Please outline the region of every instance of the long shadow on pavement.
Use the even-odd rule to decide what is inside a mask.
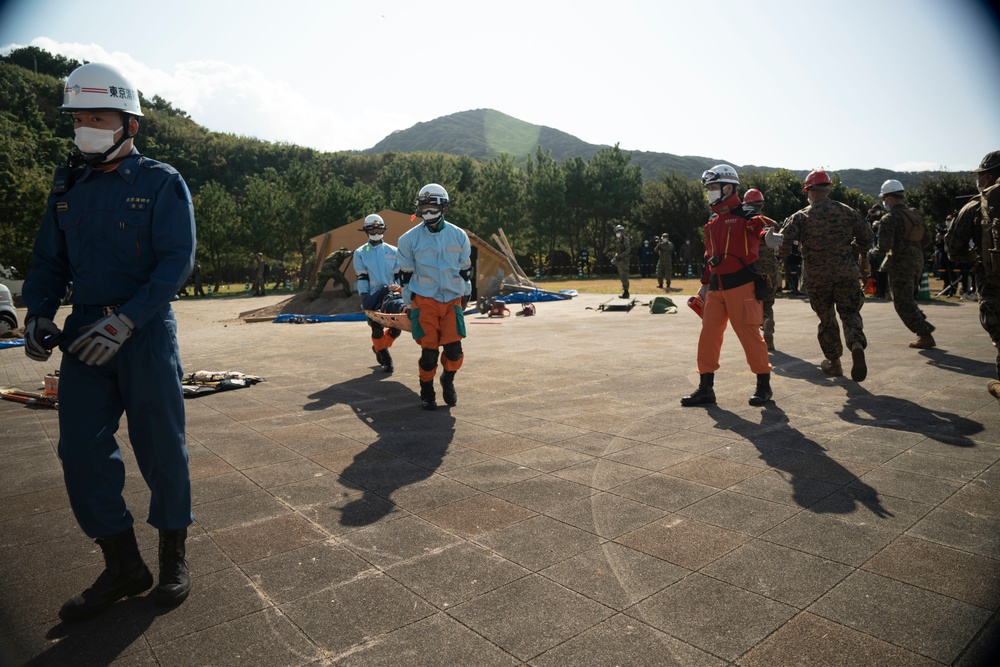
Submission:
[[[760,459],[787,479],[792,488],[792,497],[802,508],[810,508],[823,499],[822,509],[812,509],[818,513],[848,514],[856,511],[859,502],[880,518],[887,518],[894,515],[882,506],[876,490],[864,483],[835,460],[829,457],[823,447],[791,426],[785,413],[776,404],[770,403],[763,408],[759,424],[715,405],[708,405],[707,412],[716,422],[717,428],[735,432],[753,444],[759,452]],[[851,494],[834,492],[849,484],[851,488]]]
[[[445,406],[433,412],[419,410],[419,397],[410,389],[380,372],[334,385],[309,396],[314,402],[306,405],[305,410],[320,410],[339,404],[350,406],[357,418],[378,436],[366,449],[358,453],[353,460],[340,474],[344,486],[364,492],[362,497],[348,502],[341,510],[340,525],[356,527],[373,524],[388,515],[395,506],[390,497],[401,488],[431,477],[440,466],[446,452],[454,437],[455,420]]]
[[[916,433],[943,443],[959,447],[973,447],[977,444],[968,437],[984,431],[984,426],[980,423],[951,412],[926,407],[909,400],[893,396],[871,394],[861,386],[848,384],[846,388],[847,400],[837,413],[844,421],[854,424]]]

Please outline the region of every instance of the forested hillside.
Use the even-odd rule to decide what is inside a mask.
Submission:
[[[135,146],[144,154],[179,169],[193,194],[198,230],[198,254],[206,273],[217,281],[242,280],[258,250],[296,276],[312,268],[314,252],[309,238],[383,208],[409,212],[419,188],[430,181],[445,185],[453,202],[447,218],[486,239],[502,226],[527,269],[548,272],[575,272],[575,258],[586,249],[597,271],[609,270],[604,256],[615,224],[623,223],[636,241],[667,232],[678,248],[688,237],[697,243],[708,211],[698,176],[714,159],[622,151],[618,146],[593,146],[552,128],[531,125],[492,110],[463,112],[392,134],[369,151],[327,153],[304,147],[209,131],[167,100],[141,97],[143,113]],[[29,46],[0,59],[0,263],[22,277],[28,270],[32,242],[45,208],[52,172],[73,147],[70,120],[60,112],[63,78],[79,64]],[[741,168],[742,186],[759,188],[767,195],[767,214],[779,220],[805,205],[800,173],[770,168]],[[954,208],[954,196],[974,192],[976,186],[968,175],[941,174],[910,181],[909,198],[933,223]],[[864,211],[871,205],[873,188],[848,188],[843,173],[835,175],[834,197]],[[879,172],[878,184],[890,174]]]

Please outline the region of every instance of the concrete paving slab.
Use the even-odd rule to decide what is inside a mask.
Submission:
[[[1000,632],[1000,406],[984,391],[996,357],[973,304],[931,307],[939,349],[914,352],[890,302],[867,302],[863,313],[869,338],[869,377],[862,385],[821,373],[815,316],[803,299],[782,299],[776,304],[779,349],[772,354],[775,401],[761,408],[746,405],[754,379],[732,334],[723,345],[715,406],[682,409],[678,399],[697,385],[695,358],[700,321],[690,312],[653,316],[644,307],[621,313],[588,311],[607,297],[586,295],[542,306],[537,317],[470,324],[456,407],[419,410],[416,345],[404,337],[393,348],[397,372],[387,375],[374,364],[367,327],[357,323],[289,325],[242,323],[235,314],[280,301],[280,296],[178,301],[176,307],[185,370],[235,370],[267,378],[252,388],[187,400],[187,428],[196,518],[188,542],[194,585],[190,599],[174,610],[161,610],[145,595],[123,601],[98,618],[72,626],[57,620],[60,603],[89,584],[101,569],[99,549],[80,533],[66,499],[57,449],[58,413],[0,401],[0,563],[0,657],[34,665],[547,665],[621,664],[774,666],[847,664],[993,666]],[[156,570],[156,532],[144,522],[149,500],[124,423],[118,433],[127,473],[126,491],[143,555]],[[29,363],[17,349],[0,351],[0,383],[37,388],[62,354],[43,364]]]

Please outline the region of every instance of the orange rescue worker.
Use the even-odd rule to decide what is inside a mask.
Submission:
[[[737,190],[740,181],[734,167],[722,163],[703,173],[702,179],[713,215],[705,225],[705,263],[699,294],[704,301],[703,323],[698,345],[697,359],[700,384],[695,392],[680,399],[683,407],[715,403],[714,374],[719,367],[720,352],[727,323],[731,324],[743,347],[748,364],[757,377],[756,389],[749,401],[750,406],[760,406],[771,400],[770,373],[772,367],[768,359],[767,347],[760,331],[763,321],[763,305],[755,290],[755,280],[761,275],[757,266],[758,250],[766,222],[754,209],[741,203]]]
[[[466,334],[463,310],[471,295],[471,246],[467,233],[443,219],[449,204],[448,192],[440,185],[432,182],[420,189],[416,202],[416,214],[424,221],[400,236],[398,248],[400,275],[404,302],[411,302],[410,317],[413,337],[423,350],[418,363],[419,371],[421,407],[426,410],[436,410],[434,380],[440,354],[443,349],[441,387],[445,403],[450,406],[458,404],[454,378],[463,361],[462,339]]]

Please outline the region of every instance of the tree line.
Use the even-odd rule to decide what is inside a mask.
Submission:
[[[502,226],[524,268],[544,274],[575,273],[576,259],[586,250],[597,273],[612,272],[608,260],[614,225],[623,224],[635,243],[667,232],[677,248],[688,238],[699,246],[708,211],[702,184],[672,170],[646,181],[628,153],[616,146],[603,149],[587,160],[578,157],[558,162],[540,145],[521,167],[505,153],[486,161],[442,153],[398,153],[322,152],[299,146],[209,131],[158,95],[150,99],[140,96],[144,115],[135,144],[143,155],[172,164],[184,177],[193,195],[198,235],[198,254],[204,274],[219,282],[242,281],[257,251],[286,267],[301,267],[300,282],[311,268],[315,250],[308,239],[383,208],[411,212],[416,193],[425,183],[440,182],[453,200],[447,219],[487,240]],[[28,46],[0,59],[0,263],[23,278],[29,267],[32,243],[44,211],[54,169],[73,148],[71,122],[58,108],[62,101],[62,79],[80,63]],[[931,225],[955,210],[960,197],[975,193],[975,180],[969,175],[948,173],[925,178],[907,192],[907,204],[920,210]],[[765,214],[779,221],[807,204],[800,180],[789,169],[765,173],[750,169],[740,174],[742,190],[755,187],[765,193]],[[835,173],[832,197],[865,213],[873,203],[872,197],[844,186]]]

